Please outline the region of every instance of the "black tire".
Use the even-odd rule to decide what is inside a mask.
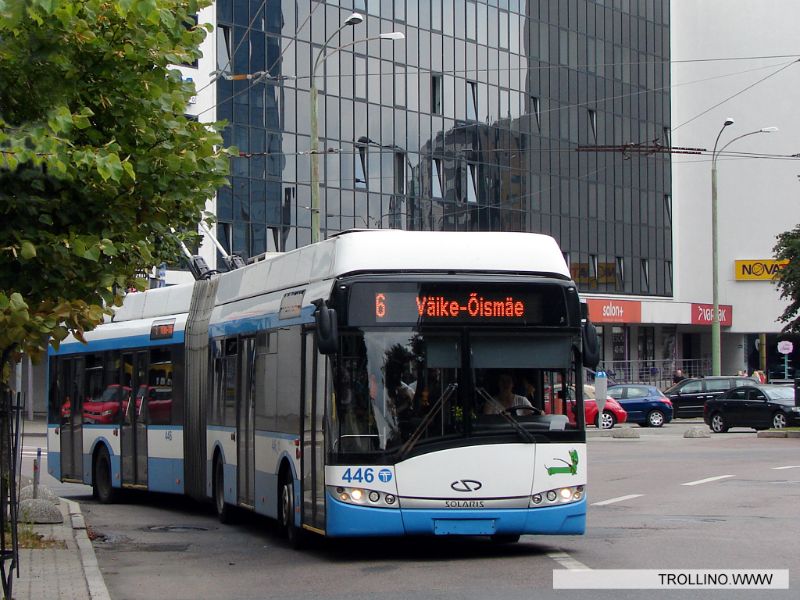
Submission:
[[[596,419],[595,424],[598,429],[612,429],[616,423],[616,419],[614,415],[609,411],[604,410],[602,413],[602,419],[600,414],[598,414]]]
[[[520,534],[495,534],[490,537],[491,541],[496,544],[508,544],[517,543],[520,538]]]
[[[715,433],[724,433],[728,431],[729,427],[725,418],[720,412],[715,412],[717,413],[712,414],[710,421],[710,429]]]
[[[287,471],[281,479],[279,501],[279,523],[282,531],[288,541],[290,546],[295,549],[300,549],[304,546],[305,540],[305,536],[303,531],[295,525],[294,518],[295,499],[294,498],[294,484],[290,474]]]
[[[98,451],[95,457],[93,469],[93,494],[101,504],[110,504],[115,502],[118,498],[118,490],[113,487],[112,480],[112,473],[110,457],[107,449],[103,446]]]
[[[665,416],[661,411],[656,409],[649,412],[646,421],[646,425],[650,427],[662,427],[665,422]]]
[[[214,468],[213,491],[215,509],[220,522],[226,524],[231,522],[232,512],[232,507],[226,503],[224,496],[224,463],[218,455],[214,463]]]
[[[781,412],[774,412],[772,420],[772,429],[781,429],[785,428],[787,424],[787,420],[785,414]]]

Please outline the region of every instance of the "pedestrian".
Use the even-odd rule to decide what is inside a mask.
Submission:
[[[675,384],[685,379],[686,379],[681,369],[676,369],[673,375],[673,384]]]

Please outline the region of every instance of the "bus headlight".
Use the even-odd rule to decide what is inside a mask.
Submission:
[[[381,508],[398,508],[397,497],[392,494],[382,492],[375,490],[369,490],[361,488],[338,486],[328,486],[328,490],[331,496],[344,503],[348,504]]]
[[[533,508],[538,507],[559,505],[576,502],[582,499],[584,495],[584,485],[574,486],[558,488],[536,493],[531,496],[529,506]]]

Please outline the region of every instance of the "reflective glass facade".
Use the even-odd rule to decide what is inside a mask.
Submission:
[[[316,71],[320,145],[321,237],[349,228],[530,231],[551,234],[560,242],[582,291],[622,294],[672,295],[671,173],[669,153],[622,152],[622,144],[669,145],[669,0],[348,0],[321,2],[306,0],[217,0],[218,68],[233,76],[268,71],[267,80],[217,81],[217,118],[229,121],[225,140],[246,155],[232,160],[231,183],[217,198],[220,241],[245,256],[306,245],[311,241],[310,80],[313,64],[329,37],[327,56]],[[405,40],[352,41],[394,31],[405,33]],[[364,15],[364,22],[335,33],[354,10]],[[596,146],[620,146],[619,151],[598,152]]]

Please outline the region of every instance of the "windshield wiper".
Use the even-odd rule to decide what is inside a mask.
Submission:
[[[416,444],[426,429],[441,410],[444,404],[458,387],[458,383],[450,383],[439,398],[426,415],[399,451],[397,461],[403,460],[405,457]]]
[[[528,442],[532,443],[535,441],[535,437],[521,425],[513,415],[509,411],[503,410],[498,414],[511,424],[520,435],[524,439]],[[476,391],[483,400],[490,403],[490,405],[494,404],[498,404],[497,402],[484,388],[476,387]]]

